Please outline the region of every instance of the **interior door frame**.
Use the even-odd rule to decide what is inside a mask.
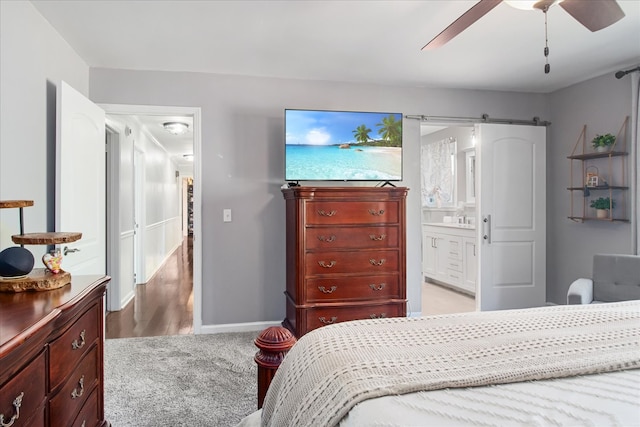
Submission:
[[[112,249],[113,245],[119,243],[119,215],[120,207],[118,191],[113,189],[117,184],[117,178],[120,168],[120,137],[121,131],[117,124],[106,118],[105,130],[105,134],[107,154],[106,175],[106,186],[107,196],[106,200],[107,220],[106,247],[107,273],[111,276],[112,280],[107,287],[106,298],[106,311],[121,310],[121,305],[120,286],[116,285],[120,280],[120,259],[119,254]]]
[[[112,104],[98,104],[107,114],[132,115],[162,115],[193,116],[193,156],[194,208],[193,260],[193,326],[194,334],[201,334],[202,324],[202,243],[201,210],[202,180],[201,176],[202,160],[201,155],[202,145],[201,126],[202,120],[200,107],[155,106],[147,105]],[[117,255],[118,244],[113,244],[110,249],[111,259]],[[112,180],[118,177],[110,173],[110,179]],[[106,215],[113,215],[110,211]],[[112,181],[110,185],[114,188]]]
[[[474,131],[474,136],[477,134],[476,125],[480,123],[486,123],[507,124],[512,126],[529,125],[546,126],[548,122],[540,122],[535,120],[531,122],[524,120],[514,120],[492,119],[484,118],[480,120],[472,118],[436,116],[408,116],[406,118],[416,119],[420,119],[420,126],[425,125],[437,127],[468,127]],[[480,210],[479,212],[481,194],[476,181],[475,215],[476,233],[476,244],[480,246],[482,235],[482,231],[480,219]],[[476,311],[481,311],[481,288],[480,284],[481,264],[481,252],[478,252],[476,263],[476,291],[475,298]],[[420,204],[420,213],[419,217],[421,221],[420,226],[422,230],[422,204]],[[480,159],[476,156],[476,174],[478,169]],[[422,145],[422,136],[420,133],[419,138],[419,144]],[[425,121],[427,117],[434,118]],[[422,166],[419,171],[422,173]]]

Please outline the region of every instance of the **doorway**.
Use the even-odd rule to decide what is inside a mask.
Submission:
[[[422,227],[423,271],[425,277],[435,277],[437,281],[469,291],[475,289],[476,310],[491,310],[545,306],[546,294],[546,122],[514,120],[493,120],[489,123],[485,118],[480,122],[471,120],[466,123],[443,126],[432,140],[456,144],[456,149],[451,151],[451,168],[440,174],[452,173],[454,177],[453,195],[443,193],[448,187],[430,184],[423,186],[423,206],[430,207],[421,212]],[[440,157],[440,164],[448,165],[447,150],[434,152]],[[473,182],[475,192],[458,191]],[[476,144],[465,147],[458,142],[475,139]],[[474,173],[473,179],[467,180],[464,174],[468,170]],[[473,203],[462,195],[474,195]],[[423,178],[432,172],[422,170]],[[462,133],[454,133],[456,126]]]
[[[112,227],[110,240],[117,242],[110,247],[111,257],[116,258],[124,252],[129,253],[126,257],[130,265],[121,264],[113,273],[128,280],[123,281],[114,278],[113,282],[121,284],[128,282],[132,285],[112,294],[109,304],[113,308],[123,308],[133,296],[138,285],[143,287],[169,274],[160,267],[162,258],[153,260],[135,255],[145,251],[133,249],[166,245],[165,251],[159,250],[159,254],[169,254],[164,263],[173,263],[173,267],[179,263],[186,272],[192,289],[191,303],[193,308],[189,312],[193,333],[199,333],[201,326],[201,257],[200,220],[200,155],[201,140],[200,125],[200,108],[123,105],[110,105],[100,105],[112,120],[118,117],[126,117],[136,123],[134,129],[121,123],[119,146],[113,156],[121,161],[109,164],[113,177],[111,186],[118,187],[121,201],[119,209],[110,209],[109,217],[119,218],[118,227]],[[142,117],[167,118],[188,118],[190,133],[189,147],[182,147],[190,152],[179,153],[181,158],[188,153],[191,162],[190,171],[180,166],[179,162],[165,162],[162,168],[153,167],[146,172],[145,149],[140,150],[135,138],[140,138],[137,128],[145,121]],[[153,197],[153,192],[164,186],[154,182],[145,187],[146,179],[153,179],[161,168],[164,175],[171,174],[170,191],[174,191],[167,200],[176,200],[175,212],[166,213],[158,220],[154,219],[152,213],[166,208],[166,200],[157,195],[155,204],[141,203],[142,197]],[[186,176],[193,181],[193,236],[183,242],[182,217],[182,183]],[[158,137],[147,132],[145,144],[156,144],[151,148],[156,151],[153,157],[157,158],[159,150],[163,149]],[[116,163],[120,164],[120,170],[113,171]],[[170,156],[165,148],[165,157]]]
[[[450,125],[433,125],[422,123],[420,127],[421,164],[422,245],[423,249],[422,266],[422,315],[445,314],[476,310],[476,258],[477,237],[475,231],[476,217],[475,198],[471,198],[475,184],[475,169],[467,169],[467,158],[475,149],[474,128],[472,124]]]

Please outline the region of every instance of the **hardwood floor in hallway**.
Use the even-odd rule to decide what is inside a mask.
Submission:
[[[107,313],[106,322],[106,339],[117,338],[189,334],[193,333],[193,252],[192,237],[185,239],[180,247],[176,249],[147,284],[137,285],[134,299],[120,311]]]

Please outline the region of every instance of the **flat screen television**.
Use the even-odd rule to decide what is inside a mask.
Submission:
[[[402,133],[403,117],[401,113],[344,111],[289,109],[285,109],[285,180],[289,182],[308,181],[402,181]]]

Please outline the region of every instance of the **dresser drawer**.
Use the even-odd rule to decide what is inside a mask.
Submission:
[[[403,309],[405,303],[388,303],[378,305],[372,304],[364,306],[349,306],[318,308],[306,309],[305,312],[307,327],[307,331],[331,324],[347,321],[364,319],[383,318],[403,316],[405,312]]]
[[[96,426],[99,424],[98,403],[98,391],[96,388],[87,399],[80,412],[71,426],[75,427],[85,427]]]
[[[352,277],[344,276],[333,278],[315,278],[306,280],[306,302],[323,302],[357,300],[369,300],[395,298],[400,298],[399,281],[398,275],[374,275],[372,276]]]
[[[67,330],[58,338],[50,344],[50,360],[49,364],[50,378],[50,390],[55,389],[66,377],[74,368],[88,348],[90,348],[99,336],[98,326],[101,324],[98,317],[102,315],[99,305],[95,305],[86,312]]]
[[[400,206],[398,201],[320,201],[316,202],[310,201],[305,204],[305,224],[365,224],[388,223],[398,223]]]
[[[362,273],[371,274],[398,271],[399,265],[399,250],[381,250],[379,251],[332,251],[307,253],[305,257],[305,273],[307,276],[312,275],[319,275],[343,273]]]
[[[398,248],[399,244],[399,230],[398,226],[365,226],[361,227],[336,227],[308,228],[306,234],[306,249],[342,249],[371,248]]]
[[[82,359],[77,367],[63,386],[50,400],[50,414],[52,426],[65,426],[76,417],[87,398],[95,388],[98,382],[98,346],[94,345],[88,354]]]
[[[43,350],[35,359],[28,364],[10,380],[0,387],[0,414],[4,415],[3,425],[12,425],[11,427],[44,425],[37,420],[43,419],[43,412],[46,393],[46,364],[45,353]],[[19,409],[19,416],[11,424],[11,420],[18,414]]]

